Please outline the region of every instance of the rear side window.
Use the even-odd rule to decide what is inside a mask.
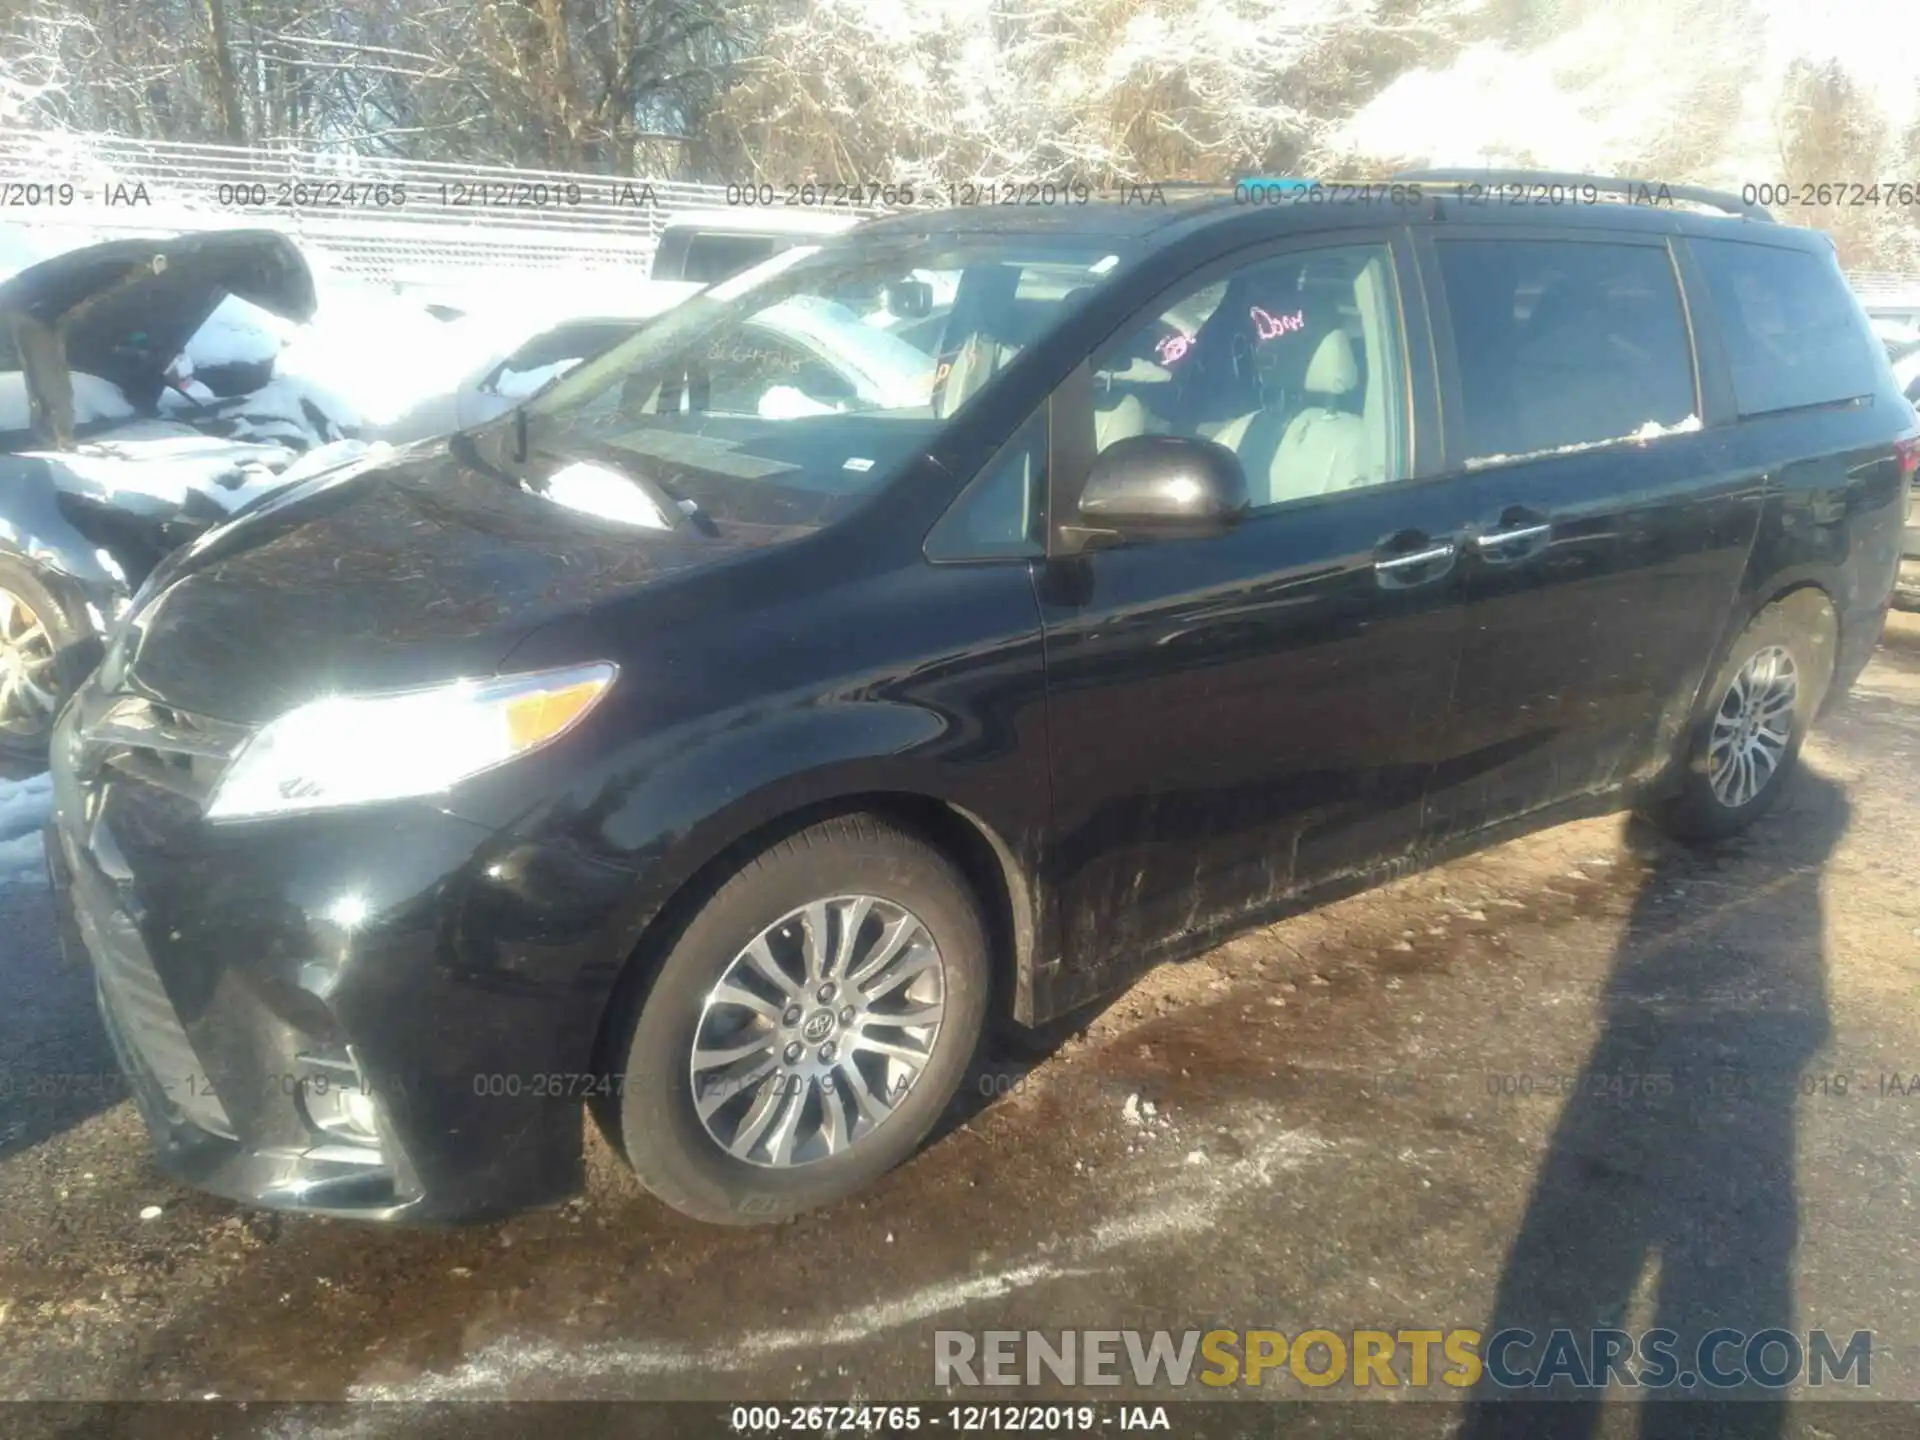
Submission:
[[[1724,338],[1738,412],[1744,416],[1844,401],[1873,394],[1879,387],[1877,346],[1833,258],[1804,251],[1738,241],[1694,240],[1690,244],[1704,272]]]
[[[1482,462],[1616,440],[1684,422],[1696,414],[1696,379],[1684,311],[1670,256],[1664,246],[1558,241],[1438,241],[1435,246],[1455,338],[1467,459]]]

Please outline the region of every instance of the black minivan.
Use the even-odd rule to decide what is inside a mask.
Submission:
[[[786,253],[711,289],[485,428],[322,473],[196,541],[153,574],[55,728],[49,864],[123,1064],[170,1174],[246,1202],[360,1218],[475,1218],[561,1197],[581,1184],[587,1112],[664,1202],[708,1221],[768,1221],[842,1196],[909,1156],[947,1106],[991,1016],[1033,1026],[1236,930],[1569,815],[1634,806],[1685,837],[1728,836],[1775,801],[1811,721],[1864,667],[1885,619],[1920,433],[1826,239],[1714,194],[1551,176],[1554,205],[1431,173],[1379,194],[1209,195],[1170,205],[960,208],[891,217]],[[951,303],[931,354],[891,330]]]

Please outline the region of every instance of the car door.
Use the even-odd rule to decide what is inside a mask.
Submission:
[[[1443,729],[1462,615],[1457,545],[1469,511],[1471,482],[1423,475],[1421,438],[1435,423],[1425,326],[1405,236],[1386,232],[1340,243],[1243,253],[1156,297],[1077,373],[1083,401],[1061,425],[1080,427],[1080,456],[1053,464],[1054,553],[1038,574],[1047,651],[1050,741],[1058,843],[1050,867],[1061,901],[1065,1000],[1095,992],[1114,967],[1141,964],[1166,940],[1217,930],[1325,880],[1404,855],[1416,836],[1422,794]],[[1248,474],[1253,510],[1227,534],[1061,554],[1059,522],[1071,519],[1090,453],[1138,432],[1209,437],[1235,450]]]
[[[1725,403],[1703,393],[1675,256],[1665,235],[1463,226],[1420,238],[1440,355],[1449,465],[1473,484],[1473,527],[1462,560],[1466,621],[1447,762],[1431,787],[1423,829],[1428,842],[1445,842],[1558,803],[1610,796],[1666,759],[1687,720],[1702,670],[1728,613],[1757,523],[1766,478],[1739,464],[1720,425]]]

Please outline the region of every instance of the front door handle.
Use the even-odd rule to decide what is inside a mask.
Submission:
[[[1385,589],[1409,588],[1436,582],[1451,573],[1458,546],[1452,539],[1422,543],[1415,537],[1407,537],[1419,546],[1415,549],[1383,555],[1375,560],[1376,584]]]
[[[1456,549],[1454,542],[1444,542],[1420,550],[1376,561],[1375,567],[1378,572],[1393,572],[1408,570],[1452,557]]]

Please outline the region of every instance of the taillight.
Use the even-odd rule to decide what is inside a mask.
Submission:
[[[1895,453],[1902,477],[1911,482],[1920,472],[1920,434],[1895,442]]]

